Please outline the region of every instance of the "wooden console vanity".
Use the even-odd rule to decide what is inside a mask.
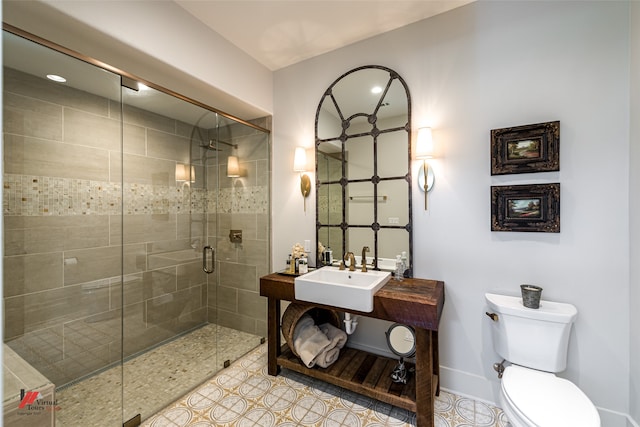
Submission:
[[[374,295],[374,310],[369,313],[348,311],[353,314],[390,321],[412,326],[416,334],[415,372],[406,385],[393,383],[389,375],[398,361],[347,347],[341,351],[339,359],[326,369],[316,367],[309,369],[290,351],[286,343],[281,345],[280,325],[282,300],[340,311],[344,309],[295,300],[294,278],[275,273],[260,278],[260,295],[268,297],[268,374],[276,376],[281,367],[305,374],[370,397],[415,412],[418,427],[434,427],[434,396],[439,394],[438,326],[444,303],[444,282],[411,278],[398,282],[391,280]]]

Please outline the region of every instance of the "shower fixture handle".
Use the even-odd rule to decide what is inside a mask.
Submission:
[[[204,272],[208,274],[210,274],[214,272],[215,266],[215,249],[208,245],[203,247],[203,262],[202,267]],[[208,266],[207,259],[207,251],[210,251],[211,257],[211,263],[210,267]]]

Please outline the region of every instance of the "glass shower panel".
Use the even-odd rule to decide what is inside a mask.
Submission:
[[[229,364],[261,343],[266,335],[266,300],[259,295],[259,277],[270,273],[270,147],[269,132],[220,116],[218,127],[212,131],[212,141],[219,153],[216,165],[211,159],[207,164],[211,182],[217,182],[217,207],[210,202],[209,219],[209,240],[217,242],[217,271],[214,284],[210,284],[209,319],[218,327],[218,359],[224,364]],[[270,127],[269,118],[257,119],[254,124],[266,129]]]
[[[121,311],[118,299],[122,269],[120,237],[112,232],[121,214],[121,180],[115,169],[121,156],[120,76],[3,30],[3,283],[4,325],[3,336],[4,394],[4,426],[52,425],[54,421],[60,425],[121,426]],[[59,76],[56,80],[47,79],[48,74]]]
[[[208,278],[214,270],[215,245],[207,240],[207,214],[208,202],[215,206],[215,191],[209,191],[210,177],[207,166],[217,164],[218,151],[210,146],[210,129],[217,129],[219,116],[215,113],[162,92],[132,83],[123,88],[123,111],[124,133],[123,156],[123,200],[122,237],[124,258],[123,285],[123,364],[124,420],[140,414],[143,421],[205,380],[220,368],[216,355],[216,325],[208,325]]]

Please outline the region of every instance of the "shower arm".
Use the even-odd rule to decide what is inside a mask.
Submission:
[[[222,144],[233,148],[236,149],[238,148],[238,144],[235,144],[220,140],[209,140],[209,144],[202,147],[214,149],[217,148],[213,145],[216,144]]]

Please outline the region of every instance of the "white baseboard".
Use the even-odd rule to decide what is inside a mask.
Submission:
[[[638,423],[633,420],[630,415],[611,410],[606,409],[598,407],[598,411],[600,415],[602,427],[639,427]]]
[[[456,395],[469,398],[486,403],[493,406],[497,406],[499,389],[499,383],[497,379],[493,382],[484,377],[472,374],[462,371],[440,365],[440,384],[442,388]]]
[[[347,347],[348,347],[363,351],[374,354],[388,357],[394,359],[399,359],[399,357],[388,350],[381,349],[377,347],[367,345],[367,344],[349,339]]]

